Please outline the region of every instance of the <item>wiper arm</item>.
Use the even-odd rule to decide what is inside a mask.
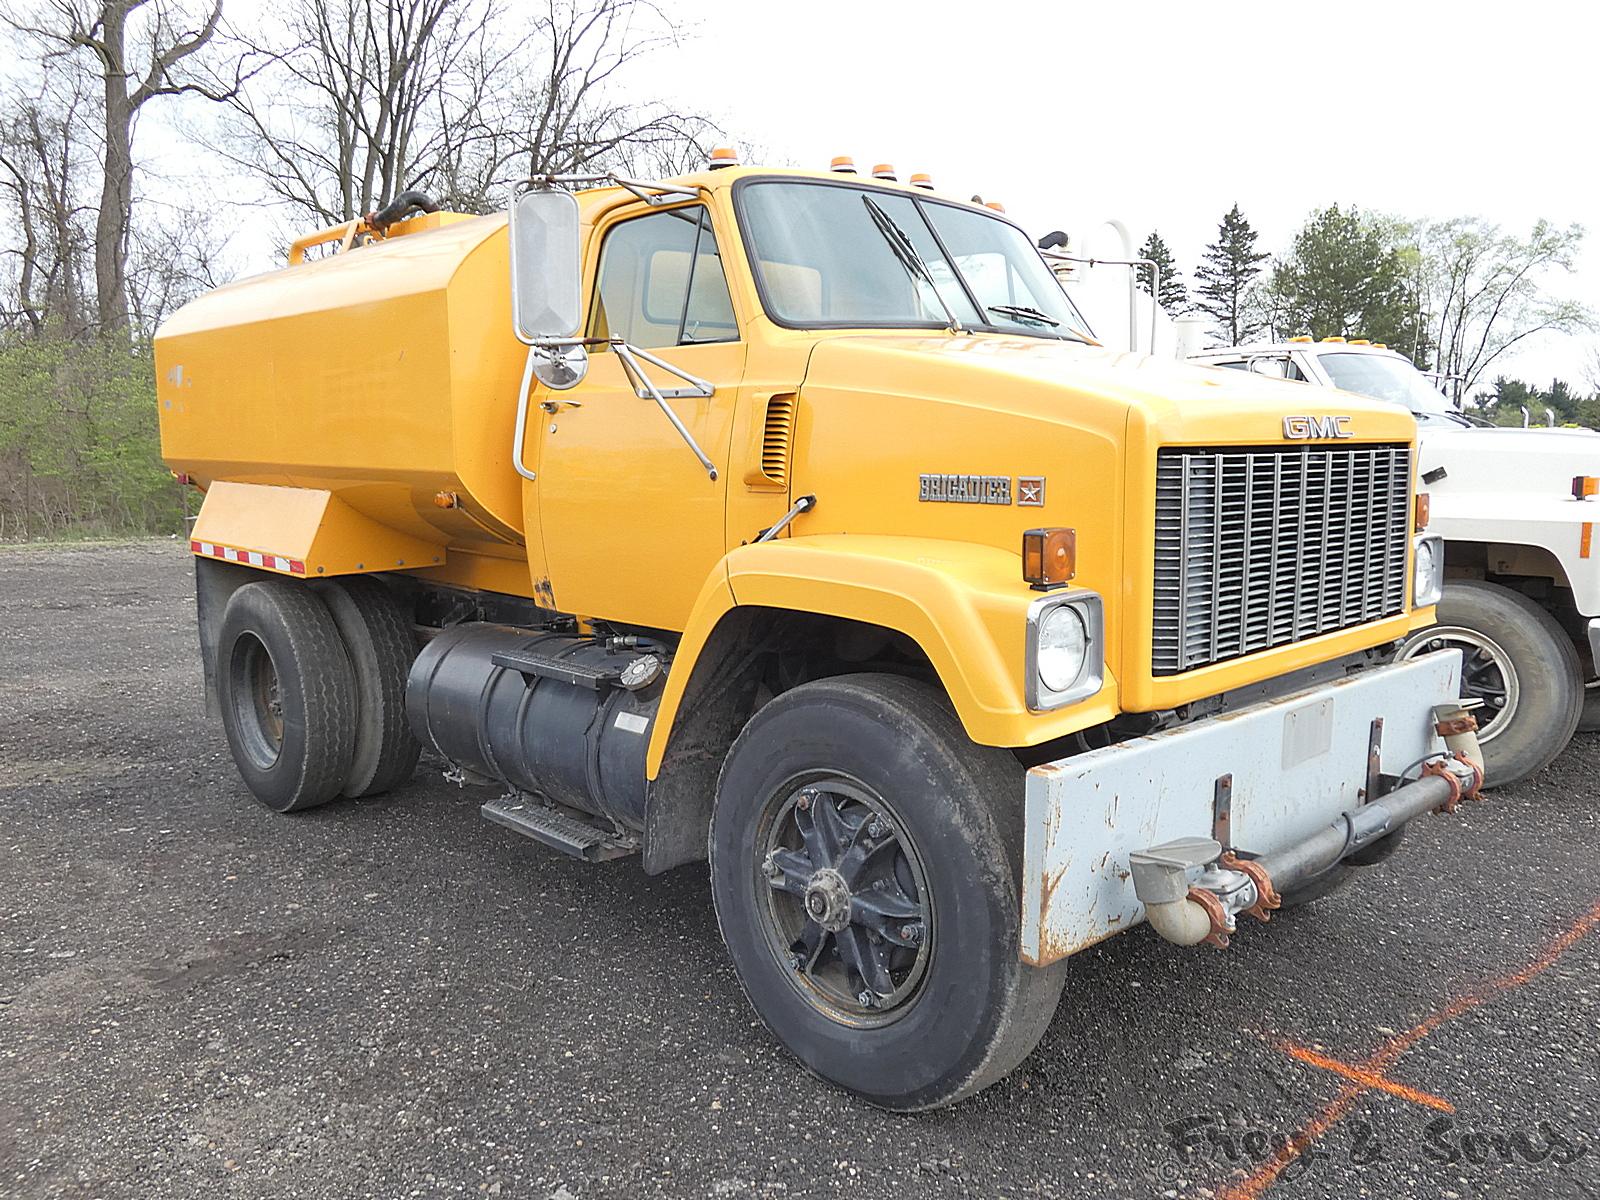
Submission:
[[[920,279],[928,285],[947,317],[948,326],[953,334],[964,333],[964,328],[951,307],[940,292],[930,269],[917,250],[909,237],[869,195],[863,195],[862,199],[876,227],[885,239],[897,259],[914,279]]]
[[[1026,306],[1008,305],[986,305],[987,311],[1024,320],[1036,322],[1052,328],[1060,327],[1061,322],[1053,318],[1036,308]]]

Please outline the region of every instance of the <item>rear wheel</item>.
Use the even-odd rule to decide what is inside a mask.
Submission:
[[[947,1104],[997,1081],[1026,1057],[1041,1037],[1059,998],[1066,963],[1042,969],[1025,966],[1019,956],[1022,775],[1011,755],[972,744],[940,694],[923,684],[892,676],[857,675],[804,684],[775,698],[752,718],[729,753],[718,789],[710,842],[712,885],[720,927],[748,997],[769,1028],[812,1072],[888,1109],[915,1110]]]
[[[237,768],[252,793],[270,808],[283,813],[317,806],[338,796],[345,782],[355,742],[356,687],[351,665],[332,616],[306,585],[266,579],[240,587],[230,596],[222,621],[217,650],[216,676],[223,724]]]
[[[1398,656],[1403,660],[1438,649],[1459,648],[1463,655],[1463,694],[1483,702],[1476,712],[1488,786],[1514,783],[1543,768],[1565,747],[1578,726],[1583,704],[1580,664],[1571,639],[1549,613],[1524,595],[1493,583],[1465,580],[1447,583],[1438,606],[1438,625],[1410,636]]]
[[[338,580],[318,581],[313,586],[331,613],[351,661],[357,692],[357,717],[353,753],[342,794],[350,797],[375,796],[405,782],[413,774],[421,749],[408,724],[404,706],[407,676],[417,653],[411,625],[388,589],[376,580],[359,576]]]

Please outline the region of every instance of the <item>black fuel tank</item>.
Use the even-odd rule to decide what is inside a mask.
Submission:
[[[646,788],[645,755],[662,688],[659,656],[635,649],[612,649],[602,640],[470,622],[442,631],[423,648],[409,674],[406,703],[410,724],[420,740],[454,764],[637,831],[643,827]]]

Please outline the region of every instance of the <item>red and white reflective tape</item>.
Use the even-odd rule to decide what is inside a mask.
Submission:
[[[190,547],[193,554],[296,575],[305,575],[306,569],[304,562],[272,554],[234,548],[206,541],[191,539]]]

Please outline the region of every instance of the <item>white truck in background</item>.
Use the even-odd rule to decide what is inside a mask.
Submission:
[[[1550,763],[1577,730],[1600,730],[1600,550],[1593,533],[1600,516],[1600,434],[1587,430],[1489,427],[1476,424],[1455,408],[1407,358],[1382,346],[1341,339],[1296,338],[1286,342],[1206,350],[1189,355],[1190,361],[1344,390],[1405,406],[1416,416],[1421,430],[1420,486],[1431,498],[1430,531],[1444,537],[1446,582],[1435,627],[1411,636],[1400,651],[1401,658],[1449,646],[1464,652],[1463,686],[1467,696],[1483,701],[1478,716],[1488,784],[1511,784]]]

